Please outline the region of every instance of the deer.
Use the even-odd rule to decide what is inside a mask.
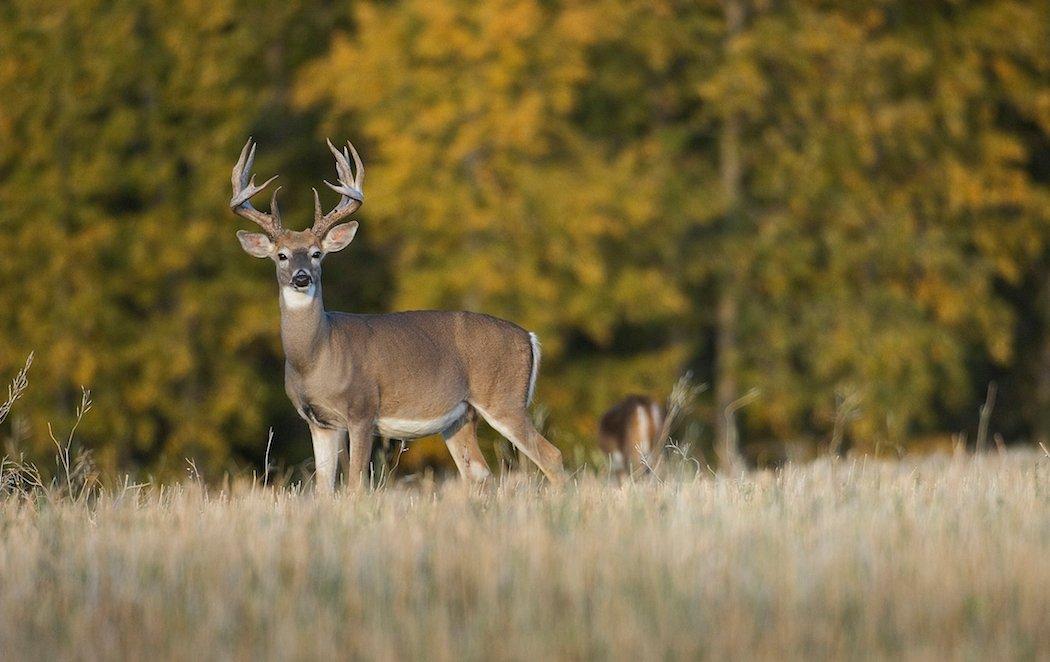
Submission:
[[[649,396],[633,394],[627,396],[607,411],[599,420],[598,445],[610,458],[610,468],[617,477],[632,473],[640,467],[644,471],[655,470],[661,455],[661,447],[667,435],[667,417],[663,405]]]
[[[363,205],[364,165],[352,142],[341,149],[326,141],[336,163],[336,183],[324,182],[340,199],[326,214],[314,187],[314,222],[309,229],[298,231],[284,228],[274,188],[268,212],[254,208],[250,200],[276,179],[277,175],[256,186],[253,167],[257,144],[249,137],[231,174],[233,193],[228,206],[237,215],[258,225],[264,232],[237,231],[240,246],[252,257],[272,259],[276,268],[281,342],[285,360],[285,392],[311,434],[315,468],[315,492],[333,494],[341,454],[345,452],[346,485],[353,490],[360,489],[375,435],[405,440],[441,434],[462,478],[468,482],[486,482],[492,474],[477,443],[476,426],[480,416],[540,468],[550,483],[558,487],[566,481],[561,452],[538,432],[527,413],[535,392],[541,357],[539,337],[512,322],[476,312],[427,310],[366,314],[326,311],[322,297],[322,264],[326,257],[347,247],[357,234],[358,222],[347,219]]]

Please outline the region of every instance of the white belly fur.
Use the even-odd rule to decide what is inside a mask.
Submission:
[[[380,418],[376,420],[375,426],[381,436],[397,439],[411,439],[438,433],[448,428],[465,414],[467,406],[466,402],[462,402],[441,417],[427,420],[421,420],[390,418]]]

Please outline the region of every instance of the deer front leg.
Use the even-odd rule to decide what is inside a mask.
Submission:
[[[348,490],[358,490],[363,486],[369,461],[371,456],[373,441],[373,428],[372,421],[364,423],[351,423],[348,430],[349,440],[349,455],[347,465],[346,484]]]
[[[330,494],[334,491],[339,457],[341,451],[345,452],[345,430],[337,429],[323,428],[311,425],[310,429],[313,445],[315,465],[315,489],[318,494]]]

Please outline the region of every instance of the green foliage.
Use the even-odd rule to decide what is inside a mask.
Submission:
[[[232,235],[236,225],[226,209],[230,159],[249,132],[266,126],[265,114],[280,104],[281,87],[295,58],[280,51],[293,46],[283,33],[303,16],[274,1],[268,8],[245,2],[100,2],[85,0],[67,3],[15,2],[2,10],[5,28],[0,36],[0,93],[7,99],[0,114],[0,208],[2,212],[0,290],[0,364],[5,368],[28,348],[38,348],[34,381],[27,395],[32,444],[47,449],[46,419],[63,428],[85,385],[95,388],[96,410],[81,430],[107,464],[180,470],[184,457],[201,457],[217,470],[243,446],[259,444],[280,405],[272,285],[240,252]],[[278,167],[273,160],[264,160],[260,167]],[[263,159],[280,158],[271,149]]]
[[[581,87],[589,84],[595,68],[588,62],[588,49],[606,34],[599,7],[580,2],[554,6],[534,0],[476,3],[419,1],[393,5],[361,4],[355,14],[355,35],[336,35],[328,54],[307,67],[300,76],[296,99],[323,112],[326,133],[347,125],[365,136],[369,164],[368,231],[392,247],[396,292],[390,304],[395,308],[471,308],[510,318],[540,333],[548,367],[572,365],[571,339],[576,333],[608,351],[618,326],[631,321],[670,324],[689,304],[674,276],[673,263],[661,258],[671,240],[659,214],[659,190],[639,174],[643,166],[637,154],[611,155],[604,145],[579,132],[576,121]],[[550,370],[541,384],[540,397],[569,400],[566,384],[558,385]],[[587,419],[575,429],[588,434],[594,411],[567,411]],[[662,365],[658,374],[672,380],[677,367]],[[645,366],[633,376],[652,374],[654,366]]]
[[[589,442],[599,413],[626,391],[665,393],[684,367],[712,379],[716,303],[730,273],[739,306],[736,375],[740,392],[759,387],[742,437],[829,439],[842,393],[858,404],[846,434],[854,445],[893,444],[966,424],[988,377],[1013,382],[1014,435],[1046,434],[1050,389],[1023,387],[1050,369],[1050,301],[1046,246],[1050,231],[1050,11],[1046,4],[1009,1],[927,3],[745,2],[741,32],[727,37],[723,3],[586,0],[409,0],[334,7],[322,2],[11,1],[0,17],[0,374],[14,374],[30,350],[37,351],[31,387],[17,409],[29,422],[26,445],[47,451],[46,421],[69,425],[82,385],[91,387],[96,406],[78,433],[106,464],[174,472],[188,456],[212,472],[232,462],[259,461],[269,425],[280,440],[306,439],[284,397],[272,277],[267,267],[240,255],[227,209],[229,167],[248,134],[261,141],[259,173],[281,172],[286,189],[285,217],[307,223],[309,188],[331,169],[320,139],[354,139],[369,166],[362,230],[351,254],[325,271],[329,307],[372,311],[422,307],[469,308],[507,317],[540,333],[546,354],[539,393],[561,438]],[[729,122],[738,123],[741,190],[728,197],[720,140]]]

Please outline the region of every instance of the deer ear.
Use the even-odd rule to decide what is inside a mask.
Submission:
[[[260,233],[254,233],[242,230],[236,232],[239,241],[244,251],[255,257],[263,258],[272,256],[274,248],[274,243],[267,235]]]
[[[341,250],[351,243],[356,233],[358,226],[357,221],[351,221],[333,227],[328,231],[322,241],[322,248],[327,253],[333,253]]]

